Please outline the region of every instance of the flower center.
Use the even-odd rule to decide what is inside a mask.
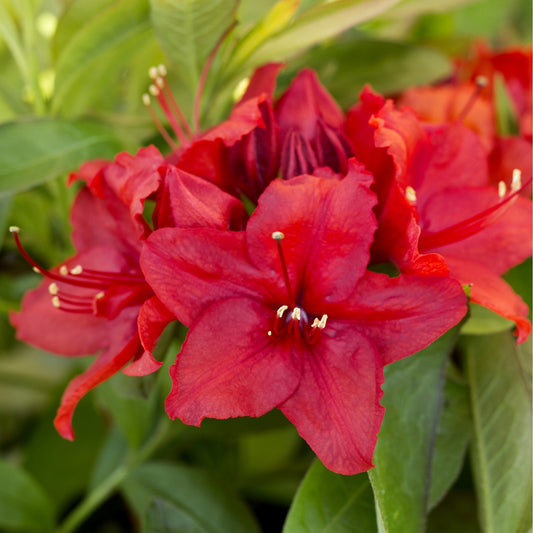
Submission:
[[[284,233],[277,231],[272,233],[272,238],[276,240],[286,288],[290,306],[286,305],[280,306],[277,310],[272,329],[267,332],[268,336],[278,337],[289,335],[302,339],[309,344],[316,342],[320,333],[325,328],[328,317],[325,313],[319,320],[316,316],[310,324],[310,318],[303,308],[297,306],[291,289],[290,282],[282,248],[281,242],[284,238]]]
[[[116,272],[90,269],[79,264],[71,268],[64,265],[60,266],[57,272],[47,270],[40,266],[28,253],[23,247],[19,237],[19,227],[11,226],[10,231],[20,252],[37,273],[41,274],[52,281],[48,288],[51,299],[51,304],[57,309],[71,313],[92,314],[96,316],[105,316],[109,319],[114,318],[122,309],[128,305],[138,304],[145,300],[150,290],[143,276],[138,273]]]

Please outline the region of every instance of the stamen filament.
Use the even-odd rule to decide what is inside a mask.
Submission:
[[[483,89],[487,86],[488,82],[487,78],[483,76],[478,76],[475,80],[476,86],[472,94],[465,105],[460,113],[456,119],[460,121],[464,120],[472,108]]]
[[[434,233],[424,233],[420,236],[419,245],[420,250],[427,250],[462,240],[474,235],[488,226],[503,215],[507,211],[517,198],[519,194],[532,180],[528,180],[528,182],[518,189],[513,191],[498,203],[480,212],[465,220],[443,229]]]
[[[178,150],[179,146],[171,137],[160,121],[152,107],[150,98],[148,94],[143,94],[143,101],[157,129],[172,150]]]
[[[284,239],[284,233],[277,231],[272,233],[272,237],[276,242],[280,259],[287,292],[288,297],[290,306],[294,310],[296,306],[294,297],[291,290],[289,277],[288,272],[285,261],[281,244],[281,240]]]

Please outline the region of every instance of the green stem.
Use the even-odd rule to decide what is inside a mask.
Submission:
[[[157,428],[149,440],[145,443],[143,447],[133,451],[132,455],[121,465],[111,472],[107,478],[91,492],[86,497],[77,507],[73,509],[56,531],[56,533],[72,533],[104,502],[112,495],[131,470],[151,456],[164,440],[166,438],[169,425],[168,419],[162,419]]]

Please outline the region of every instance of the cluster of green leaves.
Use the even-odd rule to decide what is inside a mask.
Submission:
[[[418,354],[387,367],[383,403],[387,410],[370,474],[345,477],[328,472],[312,455],[290,424],[276,411],[258,420],[206,421],[200,430],[167,420],[162,403],[169,389],[168,367],[178,350],[184,331],[168,331],[159,356],[167,362],[157,375],[136,379],[118,375],[81,402],[75,416],[76,442],[64,442],[51,424],[65,383],[88,363],[83,359],[60,358],[16,343],[7,317],[26,289],[38,281],[21,261],[8,237],[0,242],[0,516],[0,530],[25,532],[70,531],[97,531],[103,522],[117,531],[170,532],[284,531],[388,533],[405,532],[526,533],[531,527],[531,365],[526,346],[515,347],[508,323],[473,306],[468,322]],[[64,186],[66,174],[88,159],[105,158],[159,140],[140,99],[148,85],[148,66],[166,62],[173,91],[188,119],[193,120],[196,93],[206,62],[213,60],[201,99],[200,122],[204,128],[226,116],[240,82],[249,76],[255,66],[271,60],[288,63],[278,82],[282,89],[300,67],[311,66],[343,106],[353,103],[365,82],[388,94],[446,77],[452,70],[448,52],[462,50],[476,35],[502,43],[531,39],[527,0],[491,1],[446,0],[438,3],[419,0],[7,0],[0,0],[0,230],[4,236],[9,223],[24,227],[26,247],[45,265],[56,264],[70,252],[68,213],[74,192]],[[531,261],[511,271],[509,281],[531,306]],[[94,514],[115,494],[114,505],[99,518]]]

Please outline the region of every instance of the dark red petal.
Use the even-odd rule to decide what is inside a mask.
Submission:
[[[190,328],[196,317],[208,306],[215,301],[242,295],[268,300],[272,296],[285,294],[282,276],[274,272],[269,276],[255,268],[249,261],[244,242],[244,232],[229,232],[206,228],[183,229],[175,228],[164,228],[154,232],[147,241],[141,257],[141,266],[148,282],[160,300],[176,318]]]
[[[206,180],[174,167],[169,167],[166,171],[164,178],[164,184],[158,197],[154,214],[154,224],[156,228],[167,227],[180,227],[184,228],[201,227],[210,227],[222,229],[241,229],[245,223],[245,212],[242,203]]]
[[[452,276],[459,280],[462,284],[471,284],[471,300],[516,323],[517,329],[518,343],[525,341],[531,332],[531,324],[528,319],[528,307],[504,280],[479,263],[459,257],[449,257],[448,261]]]
[[[371,176],[354,163],[348,175],[341,181],[311,176],[301,176],[288,181],[279,180],[271,183],[260,199],[258,207],[250,219],[246,232],[247,249],[251,261],[262,271],[276,274],[282,279],[281,263],[276,243],[272,238],[272,232],[281,231],[286,237],[281,241],[293,293],[302,292],[302,304],[307,311],[320,313],[315,307],[322,299],[333,300],[344,299],[353,289],[359,277],[363,275],[369,260],[369,248],[376,226],[375,218],[372,209],[375,204],[375,196],[370,190]]]
[[[272,98],[276,85],[276,82],[279,71],[283,68],[284,64],[280,63],[268,63],[256,69],[251,77],[245,93],[240,101],[240,103],[247,101],[251,98],[255,98],[265,94]]]
[[[74,436],[72,425],[72,419],[75,408],[82,397],[89,391],[116,373],[138,354],[141,348],[138,336],[134,333],[133,337],[124,339],[122,344],[118,343],[110,347],[99,355],[90,367],[82,374],[73,379],[69,384],[63,395],[60,406],[54,421],[54,425],[61,436],[66,439],[73,440]]]
[[[497,211],[487,222],[482,218],[478,223],[479,231],[475,232],[476,226],[474,225],[471,236],[461,239],[461,222],[502,202],[495,189],[487,188],[460,188],[448,190],[433,196],[420,214],[420,223],[422,227],[420,242],[420,251],[440,253],[446,260],[448,256],[459,257],[483,265],[496,274],[502,274],[531,255],[532,251],[531,213],[531,201],[521,197],[515,198],[509,206],[503,206],[501,216]],[[448,238],[449,244],[438,246],[431,235],[437,233]],[[451,227],[458,223],[457,230],[447,232],[446,228]]]
[[[171,367],[172,389],[166,401],[166,411],[171,418],[179,418],[187,424],[199,425],[204,417],[223,418],[242,416],[261,416],[281,403],[294,392],[300,380],[301,372],[301,359],[289,343],[276,342],[267,334],[276,311],[251,299],[239,298],[230,299],[213,303],[198,320],[190,331],[175,364]]]
[[[424,348],[460,321],[467,312],[466,297],[461,286],[457,281],[448,278],[402,274],[394,278],[390,278],[385,275],[367,271],[348,301],[323,309],[328,315],[351,323],[375,345],[382,358],[384,365],[412,354]]]
[[[372,458],[384,412],[379,402],[382,395],[383,371],[379,355],[369,341],[360,333],[342,325],[337,328],[332,320],[327,325],[319,342],[311,347],[304,360],[302,379],[296,392],[279,407],[329,470],[349,476],[372,468]]]

